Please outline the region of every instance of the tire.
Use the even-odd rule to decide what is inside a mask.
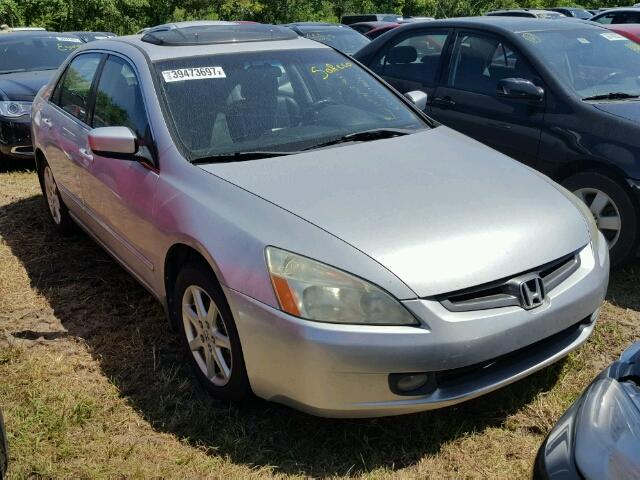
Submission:
[[[215,398],[225,401],[243,402],[251,397],[251,391],[244,362],[240,340],[232,314],[222,290],[209,267],[192,262],[181,269],[176,280],[173,294],[171,311],[172,321],[178,328],[183,350],[194,374],[203,387]],[[196,308],[198,295],[202,301],[200,309]],[[217,311],[214,317],[212,306],[216,307]]]
[[[55,228],[63,235],[68,236],[74,233],[76,229],[75,224],[69,213],[68,209],[61,197],[56,182],[49,164],[44,159],[39,162],[38,173],[41,188],[47,207],[49,213],[49,217]]]
[[[582,172],[568,178],[562,182],[563,186],[577,195],[591,209],[597,224],[610,245],[609,249],[611,266],[618,267],[630,260],[635,254],[638,248],[639,230],[639,221],[638,210],[625,187],[605,174],[597,172]]]

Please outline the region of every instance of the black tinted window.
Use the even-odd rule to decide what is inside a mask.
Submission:
[[[66,111],[83,122],[86,122],[89,96],[94,76],[102,57],[102,54],[83,54],[75,58],[68,67],[62,79],[59,88],[59,97],[56,97],[59,106]]]
[[[118,57],[110,56],[105,63],[98,85],[92,123],[94,127],[119,126],[126,126],[133,130],[140,139],[145,137],[148,125],[146,113],[137,77],[129,64],[124,60]]]
[[[449,86],[462,90],[471,91],[491,95],[496,94],[498,81],[505,78],[522,78],[534,81],[533,75],[523,58],[497,37],[472,34],[460,34],[457,38],[449,73]]]
[[[32,36],[28,34],[16,34],[4,38],[0,37],[0,74],[12,72],[45,70],[56,69],[60,66],[71,52],[82,45],[82,40],[73,36]]]
[[[439,65],[441,54],[447,38],[447,32],[416,32],[398,42],[389,49],[373,69],[387,77],[398,79],[420,82],[426,84],[435,84],[437,71]]]

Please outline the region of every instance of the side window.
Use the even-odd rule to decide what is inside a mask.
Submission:
[[[594,21],[601,24],[609,24],[614,23],[614,18],[615,14],[614,13],[610,13],[602,16]]]
[[[147,136],[148,122],[147,117],[138,80],[129,63],[119,57],[109,56],[103,68],[96,92],[96,98],[92,123],[92,127],[125,126],[133,130],[139,139],[143,139]]]
[[[382,75],[394,78],[419,82],[426,84],[435,84],[437,71],[442,53],[448,34],[444,31],[439,32],[417,32],[394,45],[382,56],[373,69]]]
[[[460,34],[457,39],[452,58],[448,81],[448,85],[453,88],[490,95],[495,95],[498,81],[505,78],[522,78],[531,80],[535,79],[533,73],[527,65],[523,58],[497,37],[473,34]]]
[[[67,68],[59,84],[59,96],[54,96],[59,106],[66,111],[83,122],[87,122],[87,114],[89,97],[91,88],[95,74],[102,58],[102,54],[82,54],[75,58]]]

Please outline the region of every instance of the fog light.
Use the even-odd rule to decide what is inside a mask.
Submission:
[[[420,373],[418,374],[411,374],[403,375],[398,378],[396,383],[396,387],[399,391],[404,392],[409,392],[420,389],[422,387],[426,384],[429,378],[427,374]]]

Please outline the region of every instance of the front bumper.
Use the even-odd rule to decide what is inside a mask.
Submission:
[[[0,156],[14,158],[18,159],[23,158],[32,158],[34,152],[31,137],[31,119],[29,115],[15,119],[9,119],[4,117],[0,117]]]
[[[342,325],[307,321],[293,317],[233,290],[224,288],[239,330],[248,376],[254,393],[262,398],[286,404],[313,414],[329,417],[368,417],[403,414],[444,407],[482,395],[522,378],[558,360],[585,342],[593,330],[598,311],[606,293],[609,267],[606,246],[594,255],[590,245],[581,250],[581,267],[550,293],[546,304],[534,310],[526,311],[517,306],[470,312],[450,312],[435,300],[416,299],[403,302],[423,322],[421,327]],[[431,393],[408,396],[393,393],[389,384],[389,374],[427,372],[439,376],[439,382]]]

